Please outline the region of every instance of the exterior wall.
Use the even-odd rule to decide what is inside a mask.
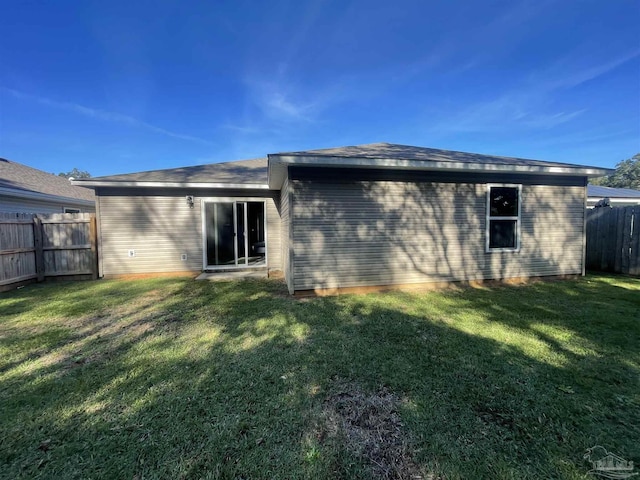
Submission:
[[[292,242],[290,237],[291,233],[290,222],[290,198],[291,194],[289,186],[289,181],[287,177],[284,182],[280,196],[281,232],[281,250],[283,271],[288,288],[291,294],[293,291],[293,279],[291,255],[291,250]]]
[[[583,178],[485,175],[398,174],[316,171],[308,169],[291,169],[292,201],[293,275],[294,290],[305,290],[365,286],[509,278],[582,273],[583,259],[585,182]],[[521,248],[519,252],[485,252],[486,200],[487,183],[522,183]]]
[[[279,198],[276,192],[232,190],[129,189],[100,188],[96,191],[99,223],[101,275],[111,275],[135,273],[153,273],[189,271],[198,272],[203,270],[202,200],[206,198],[245,198],[266,199],[267,239],[268,268],[273,271],[282,269],[280,236],[281,230],[278,209]],[[186,195],[194,195],[194,205],[191,209],[185,200]],[[129,257],[129,250],[135,250],[135,257]],[[187,255],[187,261],[180,260],[182,253]]]
[[[94,213],[96,209],[85,205],[79,205],[70,201],[66,203],[51,202],[22,198],[17,198],[8,196],[0,195],[0,213],[39,213],[43,214],[58,213],[64,213],[64,208],[76,208],[83,212]]]
[[[282,251],[281,244],[282,239],[281,234],[281,220],[279,210],[279,206],[280,200],[278,192],[274,192],[272,197],[267,200],[266,205],[267,227],[267,244],[268,266],[269,270],[282,271],[283,267]]]

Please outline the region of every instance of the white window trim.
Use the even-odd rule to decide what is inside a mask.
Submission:
[[[63,213],[82,213],[82,211],[80,208],[74,207],[63,207]],[[67,212],[67,210],[77,210],[77,212]]]
[[[487,184],[486,197],[485,232],[485,253],[504,252],[519,252],[521,245],[521,220],[522,198],[522,184],[493,183]],[[491,207],[490,202],[491,198],[490,194],[493,187],[501,187],[516,188],[518,192],[518,212],[517,216],[490,216],[490,210]],[[490,220],[516,220],[516,248],[490,248]]]

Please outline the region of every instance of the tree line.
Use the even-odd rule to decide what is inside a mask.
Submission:
[[[638,190],[640,190],[640,152],[631,158],[618,163],[613,174],[603,177],[595,178],[590,180],[590,184],[617,188],[628,188]]]

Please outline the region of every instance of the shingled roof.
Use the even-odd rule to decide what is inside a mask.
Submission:
[[[264,186],[267,182],[267,159],[262,157],[257,159],[245,160],[157,170],[84,179],[76,182],[91,186],[112,184],[122,186],[137,184],[151,186],[155,184],[165,184],[171,186],[196,185],[200,186],[211,185],[259,185]]]
[[[16,193],[23,193],[27,194],[31,193],[48,195],[87,202],[95,202],[95,197],[94,192],[90,189],[72,185],[68,179],[49,173],[15,162],[0,157],[0,188],[7,194],[7,189],[16,191]]]
[[[580,165],[529,159],[481,154],[422,147],[385,143],[373,143],[362,145],[282,153],[274,154],[278,156],[294,156],[356,158],[381,159],[408,160],[430,162],[459,163],[503,165],[535,166],[550,167],[580,167]]]
[[[199,188],[279,188],[286,173],[286,164],[344,167],[398,168],[424,170],[512,171],[516,172],[588,175],[592,176],[607,174],[608,170],[571,164],[509,157],[505,157],[384,143],[272,154],[264,158],[149,171],[76,180],[74,184],[92,187],[176,187]]]
[[[587,193],[589,197],[597,197],[602,198],[606,197],[611,198],[635,198],[640,199],[640,191],[632,189],[626,188],[615,188],[603,186],[592,185],[588,185],[587,189]]]
[[[564,163],[454,151],[386,143],[376,143],[372,144],[274,154],[268,155],[269,163],[268,179],[270,188],[277,189],[283,184],[289,166],[310,167],[348,167],[381,169],[462,172],[473,173],[481,172],[550,175],[602,176],[611,172],[607,169]]]

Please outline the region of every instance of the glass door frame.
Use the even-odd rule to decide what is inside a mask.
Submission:
[[[201,199],[201,218],[203,258],[203,270],[220,270],[267,267],[268,263],[268,247],[267,212],[267,199],[251,197],[205,197]],[[214,204],[217,203],[232,203],[233,207],[234,239],[233,246],[235,259],[235,263],[230,265],[208,265],[207,252],[207,233],[206,204]],[[248,220],[248,210],[247,203],[263,203],[264,224],[263,227],[265,242],[265,259],[263,263],[258,265],[252,265],[248,263],[249,253],[249,235],[247,234]],[[244,216],[243,220],[244,224],[244,246],[245,254],[244,259],[245,263],[240,264],[238,254],[238,237],[237,204],[239,203],[244,204]]]

